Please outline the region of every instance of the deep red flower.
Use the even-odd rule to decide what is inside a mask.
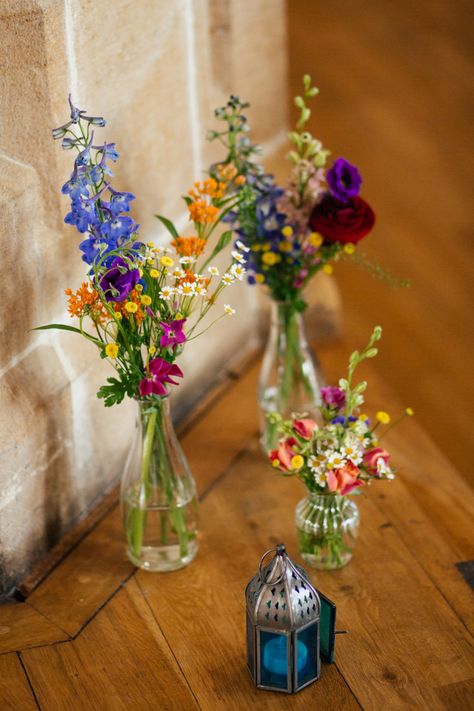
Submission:
[[[342,244],[356,243],[369,233],[375,224],[375,215],[370,205],[358,196],[352,197],[346,202],[341,202],[328,193],[323,198],[313,209],[309,221],[310,228],[322,235],[325,241],[331,243],[338,242]]]
[[[184,377],[181,370],[176,364],[172,364],[158,356],[149,362],[148,371],[148,375],[140,381],[139,388],[140,395],[143,397],[153,394],[162,396],[167,395],[166,384],[179,385],[172,377]]]

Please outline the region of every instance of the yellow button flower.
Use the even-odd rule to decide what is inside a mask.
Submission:
[[[265,282],[265,278],[263,274],[261,274],[259,273],[255,275],[255,279],[257,283],[263,283]]]
[[[316,247],[320,247],[323,242],[323,238],[322,235],[316,232],[314,232],[309,235],[308,241],[311,246]]]
[[[281,261],[281,256],[273,252],[265,252],[262,257],[262,259],[263,263],[269,266],[272,266],[280,261]]]
[[[291,460],[291,468],[292,470],[296,470],[301,469],[304,464],[304,458],[300,455],[294,455]]]
[[[282,232],[283,236],[287,237],[291,237],[293,234],[293,229],[291,226],[287,225],[282,230]]]
[[[132,314],[136,313],[138,309],[138,305],[136,303],[132,302],[129,302],[125,304],[125,308],[127,311],[128,312]]]
[[[121,312],[116,312],[115,311],[114,316],[116,320],[121,320],[122,318],[123,317]]]
[[[138,283],[138,284],[135,285],[135,290],[139,292],[141,292],[143,289],[143,285]]]
[[[376,419],[383,424],[389,424],[391,419],[389,414],[387,412],[383,411],[378,411],[376,414]]]
[[[414,411],[411,407],[407,407],[405,411],[405,414],[410,417],[414,415]]]
[[[143,305],[148,306],[152,303],[152,300],[150,296],[145,294],[146,295],[142,295],[140,300]]]
[[[277,459],[273,459],[272,462],[272,466],[276,468],[280,466],[280,461]]]
[[[289,252],[292,250],[293,246],[291,242],[281,242],[279,245],[279,247],[280,251],[285,252]]]
[[[163,256],[160,260],[161,264],[166,267],[171,267],[175,264],[174,263],[173,259],[167,256]]]
[[[151,345],[149,348],[149,353],[152,357],[155,354],[157,349],[156,348],[154,345]]]
[[[154,279],[155,279],[159,278],[160,274],[160,272],[159,271],[155,269],[151,269],[150,272],[150,277]]]
[[[355,250],[356,249],[354,244],[350,243],[348,243],[344,245],[343,249],[346,254],[350,255],[354,254]]]
[[[330,264],[325,264],[322,269],[323,272],[328,275],[332,275],[334,271],[334,269],[332,265]]]
[[[119,350],[119,346],[115,343],[111,343],[106,345],[105,350],[107,356],[112,359],[116,359],[118,355]]]

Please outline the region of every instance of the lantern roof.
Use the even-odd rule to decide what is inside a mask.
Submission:
[[[317,592],[310,582],[304,569],[294,563],[289,557],[283,544],[279,544],[276,548],[267,551],[261,559],[258,572],[250,581],[246,590],[247,606],[254,624],[264,627],[288,631],[294,630],[302,627],[313,621],[318,620],[320,616],[320,600]],[[275,552],[275,557],[265,566],[263,561],[271,552]]]

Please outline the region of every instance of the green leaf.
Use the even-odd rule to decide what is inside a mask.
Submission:
[[[32,330],[46,330],[55,329],[64,330],[77,333],[83,336],[83,332],[79,329],[75,327],[69,326],[62,324],[50,324],[33,328]]]
[[[160,215],[155,215],[155,216],[165,227],[168,231],[175,239],[179,237],[179,235],[176,229],[171,221],[164,217]]]
[[[367,358],[371,358],[375,357],[378,353],[378,349],[376,348],[371,348],[365,353],[365,357]]]
[[[185,202],[188,207],[193,201],[191,197],[186,195],[183,195],[182,198]]]

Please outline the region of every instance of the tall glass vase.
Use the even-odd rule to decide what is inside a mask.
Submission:
[[[265,453],[276,447],[278,438],[275,426],[267,416],[271,413],[278,413],[284,418],[288,418],[294,413],[303,413],[321,423],[320,407],[321,403],[320,389],[323,384],[318,362],[313,359],[305,337],[302,313],[298,311],[293,303],[281,302],[272,302],[271,326],[260,375],[258,396],[261,418],[261,443]]]
[[[195,483],[184,454],[175,434],[170,413],[169,399],[165,398],[156,398],[153,403],[139,401],[134,439],[124,471],[121,488],[122,515],[127,543],[127,553],[130,560],[139,567],[151,571],[172,571],[188,565],[195,557],[198,549],[197,538],[198,512]]]

